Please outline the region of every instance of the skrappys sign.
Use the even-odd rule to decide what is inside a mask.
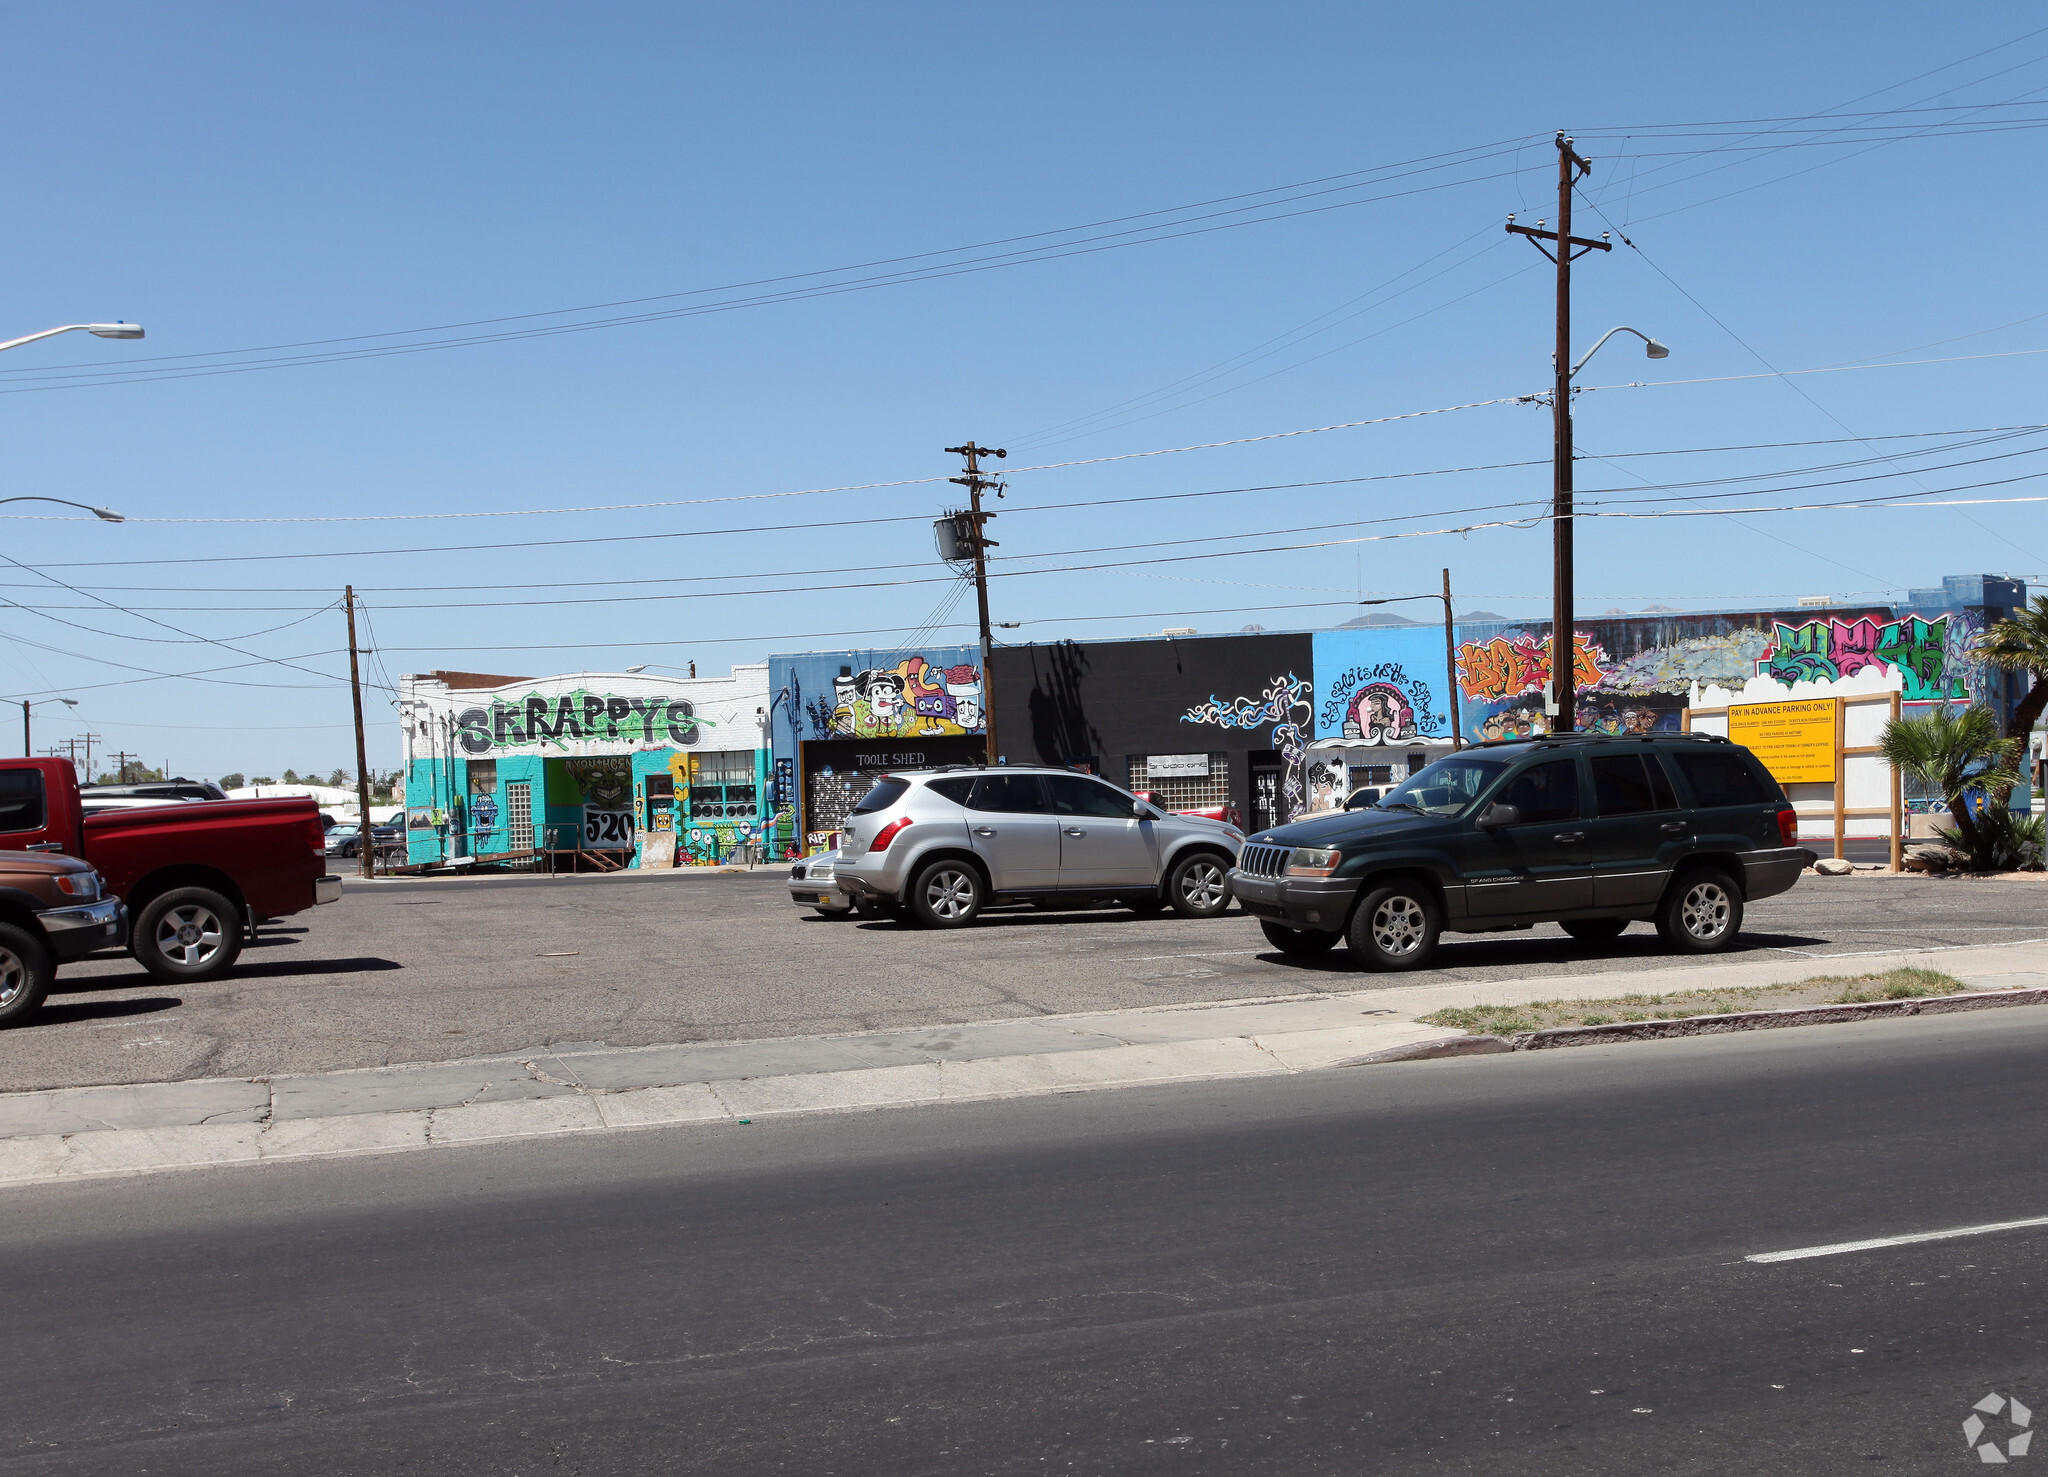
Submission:
[[[698,716],[692,701],[661,696],[631,698],[579,689],[554,697],[531,693],[523,698],[494,698],[488,706],[475,706],[456,712],[457,744],[463,753],[477,757],[505,748],[555,743],[611,741],[683,747],[699,744],[701,731],[714,721]]]

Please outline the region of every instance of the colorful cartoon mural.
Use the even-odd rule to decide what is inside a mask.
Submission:
[[[1252,731],[1273,724],[1272,743],[1281,754],[1285,772],[1282,785],[1282,816],[1288,822],[1307,811],[1305,761],[1307,737],[1301,725],[1314,719],[1313,684],[1291,672],[1283,677],[1274,677],[1259,698],[1240,697],[1227,702],[1214,694],[1207,702],[1188,709],[1181,722]]]
[[[818,658],[776,659],[772,667],[783,676],[777,723],[787,722],[796,740],[851,737],[933,737],[981,732],[983,725],[983,676],[970,648],[950,648],[940,652],[921,653],[855,670],[851,663],[825,681],[816,672]],[[805,668],[810,667],[813,695],[806,697]]]
[[[1438,707],[1438,686],[1422,673],[1443,673],[1443,639],[1433,628],[1401,629],[1375,628],[1314,633],[1315,739],[1345,738],[1377,744],[1396,744],[1451,737],[1448,713]]]
[[[1916,615],[1881,623],[1869,617],[1816,619],[1799,625],[1773,623],[1771,644],[1757,661],[1755,672],[1785,683],[1847,677],[1868,667],[1903,676],[1903,700],[1915,703],[1969,698],[1969,686],[1956,659],[1968,649],[1952,650],[1949,639],[1950,616],[1927,620]]]

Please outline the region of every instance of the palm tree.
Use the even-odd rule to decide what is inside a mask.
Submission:
[[[1972,653],[1989,664],[2005,670],[2028,674],[2032,678],[2029,690],[2014,708],[2005,729],[2009,736],[2025,739],[2048,704],[2048,596],[2039,595],[2014,615],[1988,626],[1975,642]]]
[[[1950,835],[1976,867],[1996,865],[1990,853],[1998,837],[1971,815],[1965,791],[1980,788],[1990,801],[2002,808],[2007,794],[2021,777],[2016,767],[2024,740],[1999,735],[1997,721],[1990,708],[1975,704],[1959,713],[1944,705],[1933,708],[1926,716],[1891,719],[1880,736],[1879,748],[1888,763],[1941,796],[1955,822]]]

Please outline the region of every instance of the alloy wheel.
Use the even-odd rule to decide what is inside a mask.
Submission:
[[[1213,860],[1201,859],[1189,866],[1183,875],[1181,890],[1183,896],[1191,906],[1205,911],[1220,907],[1223,902],[1226,884],[1226,875],[1222,866]]]
[[[6,948],[0,948],[0,1009],[12,1004],[28,986],[29,974],[26,964],[18,955]]]
[[[933,872],[926,882],[925,903],[935,917],[949,922],[958,921],[968,916],[974,908],[978,892],[977,879],[960,868],[948,867]]]
[[[1412,897],[1397,894],[1384,899],[1375,911],[1372,920],[1372,934],[1375,945],[1387,956],[1397,958],[1413,953],[1422,944],[1427,932],[1427,917],[1420,903]]]
[[[189,904],[168,910],[158,921],[155,932],[155,943],[159,952],[172,963],[191,968],[202,966],[212,960],[224,944],[222,924],[212,910],[202,905]]]
[[[1714,881],[1696,883],[1686,894],[1681,909],[1682,925],[1691,936],[1702,941],[1714,939],[1726,930],[1731,916],[1731,900],[1725,889]]]

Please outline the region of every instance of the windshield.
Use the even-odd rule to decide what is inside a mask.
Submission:
[[[1389,791],[1377,802],[1380,808],[1410,807],[1431,815],[1449,816],[1459,814],[1508,767],[1508,760],[1457,756],[1436,761]]]

